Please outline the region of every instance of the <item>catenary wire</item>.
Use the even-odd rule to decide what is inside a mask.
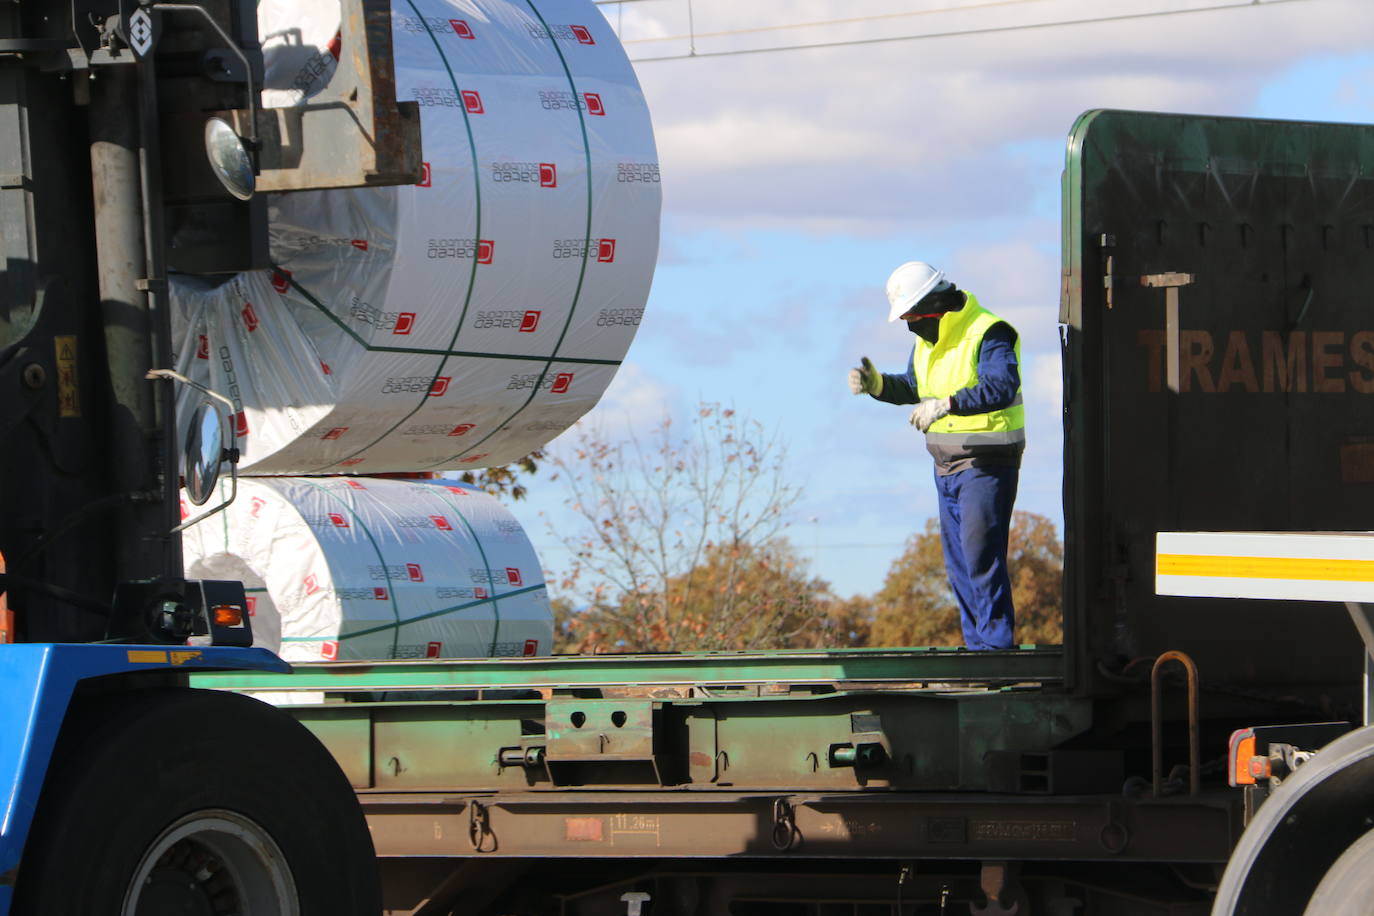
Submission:
[[[837,47],[872,45],[885,43],[1045,29],[1101,23],[1109,23],[1244,8],[1265,7],[1288,3],[1313,2],[1308,0],[1240,0],[1236,2],[1179,10],[1161,10],[1106,16],[1087,17],[1079,19],[989,27],[839,41],[714,51],[697,51],[692,53],[631,58],[632,63],[679,60]]]
[[[1049,2],[1051,0],[987,0],[987,2],[973,3],[961,6],[950,6],[891,13],[765,26],[668,36],[622,40],[622,44],[627,44],[720,37],[782,30],[853,24],[873,21],[980,10],[990,8]]]

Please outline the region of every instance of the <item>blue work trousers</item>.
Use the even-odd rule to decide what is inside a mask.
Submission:
[[[1008,539],[1019,474],[1017,467],[975,467],[951,475],[935,477],[940,507],[940,524],[946,572],[960,611],[960,620],[966,645],[975,651],[1015,648],[1013,598],[1007,563]]]

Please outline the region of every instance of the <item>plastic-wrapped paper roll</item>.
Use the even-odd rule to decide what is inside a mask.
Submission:
[[[553,623],[541,567],[521,526],[496,499],[478,490],[449,483],[361,478],[282,478],[241,479],[237,499],[226,511],[188,528],[183,536],[187,577],[240,580],[247,587],[255,642],[293,661],[548,655],[552,648]]]
[[[250,474],[373,472],[496,466],[518,459],[558,435],[597,402],[627,351],[644,310],[657,252],[660,200],[658,164],[647,109],[634,73],[612,29],[587,0],[530,3],[487,0],[406,0],[393,4],[397,95],[420,103],[426,172],[419,186],[276,195],[270,207],[273,271],[243,274],[216,288],[195,279],[178,279],[173,292],[179,371],[233,398],[242,472]],[[286,105],[304,101],[332,72],[338,5],[320,0],[262,0],[259,11],[268,78],[267,104]]]

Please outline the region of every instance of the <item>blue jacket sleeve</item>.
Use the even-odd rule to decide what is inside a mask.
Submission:
[[[955,415],[972,415],[991,412],[1011,406],[1020,390],[1021,384],[1015,348],[1016,332],[1006,322],[998,322],[987,331],[980,346],[977,385],[954,392],[951,401],[951,413]]]
[[[918,402],[917,386],[912,365],[912,356],[908,356],[906,373],[882,373],[883,385],[881,393],[873,396],[879,400],[895,404],[913,404]],[[912,353],[914,357],[914,346]]]

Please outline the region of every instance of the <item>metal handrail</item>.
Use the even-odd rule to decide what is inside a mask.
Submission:
[[[1155,661],[1151,671],[1151,712],[1153,767],[1153,795],[1157,798],[1161,796],[1163,777],[1162,718],[1160,709],[1162,697],[1162,683],[1159,675],[1162,668],[1168,661],[1179,661],[1185,669],[1188,694],[1189,748],[1189,770],[1190,796],[1197,796],[1200,790],[1199,681],[1196,664],[1186,653],[1172,649],[1160,655]]]

